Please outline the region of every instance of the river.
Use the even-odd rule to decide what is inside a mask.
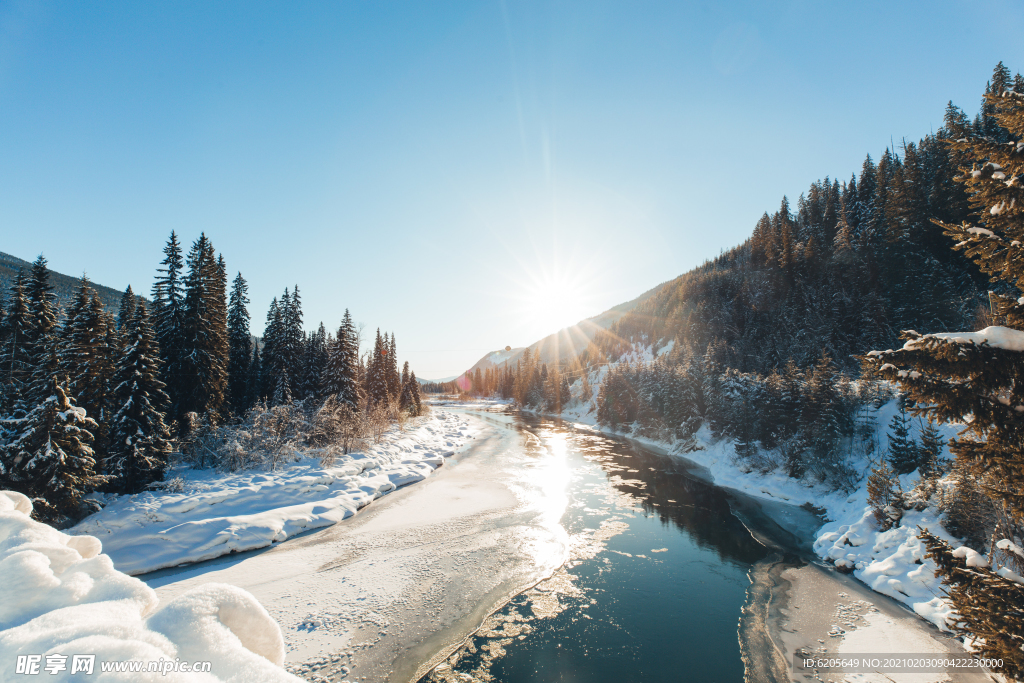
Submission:
[[[351,519],[268,548],[150,574],[144,578],[164,601],[208,580],[235,584],[253,593],[283,627],[290,670],[310,681],[605,681],[644,680],[743,681],[789,680],[767,627],[770,598],[778,575],[771,570],[807,551],[784,528],[810,530],[819,521],[809,512],[787,505],[772,506],[710,484],[695,464],[557,420],[505,412],[497,407],[480,410],[452,406],[479,420],[476,439],[425,481],[404,488],[373,503]]]
[[[794,538],[777,526],[759,503],[710,484],[691,463],[556,420],[518,415],[509,424],[523,435],[525,466],[564,471],[566,505],[560,521],[569,539],[568,559],[551,578],[520,594],[486,620],[479,632],[422,681],[493,680],[514,683],[521,681],[594,681],[652,680],[743,681],[745,660],[757,667],[774,657],[760,621],[744,617],[748,603],[756,602],[758,583],[771,580],[764,569],[798,551]],[[801,511],[790,507],[787,514],[801,517]],[[814,517],[807,511],[804,524]]]

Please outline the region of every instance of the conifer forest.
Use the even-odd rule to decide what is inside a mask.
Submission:
[[[297,285],[270,302],[264,336],[256,339],[250,332],[248,285],[240,272],[228,284],[227,265],[204,233],[185,254],[176,234],[170,233],[149,301],[126,288],[116,316],[106,311],[84,275],[71,304],[65,311],[56,305],[46,259],[39,255],[28,272],[18,272],[3,304],[3,325],[0,331],[3,359],[1,487],[30,496],[40,519],[63,529],[94,511],[95,501],[83,500],[88,492],[137,493],[162,480],[173,452],[200,466],[236,469],[279,457],[289,439],[312,443],[334,441],[343,433],[346,445],[405,416],[421,413],[419,383],[407,362],[399,372],[395,336],[377,331],[372,353],[359,355],[360,332],[346,309],[336,330],[327,331],[322,321],[314,331],[304,330],[301,294]],[[237,455],[240,431],[249,436],[245,455]]]

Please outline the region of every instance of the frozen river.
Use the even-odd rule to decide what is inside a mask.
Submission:
[[[475,441],[427,480],[389,495],[343,523],[272,547],[143,576],[164,600],[207,580],[229,582],[251,591],[281,624],[287,642],[289,668],[310,680],[408,681],[412,680],[589,681],[659,680],[741,681],[744,673],[743,654],[761,657],[767,641],[736,637],[756,567],[774,553],[754,537],[785,536],[752,502],[713,486],[685,468],[683,461],[557,421],[482,411],[475,416],[484,424]],[[803,512],[789,507],[781,513],[799,516]]]

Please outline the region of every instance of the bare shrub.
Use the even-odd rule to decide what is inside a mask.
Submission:
[[[380,443],[391,422],[390,417],[390,412],[388,406],[383,404],[376,404],[369,412],[366,417],[367,427],[374,444]]]

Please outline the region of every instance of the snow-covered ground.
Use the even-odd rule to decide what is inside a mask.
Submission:
[[[300,680],[283,670],[285,647],[280,627],[250,593],[231,585],[209,583],[182,594],[160,607],[156,592],[141,581],[117,571],[94,536],[70,536],[31,519],[31,501],[21,494],[0,490],[0,576],[5,584],[0,594],[0,681],[17,680],[37,674],[49,680],[81,680],[83,670],[99,681],[236,681],[240,683]],[[210,671],[193,672],[180,666],[185,663],[190,667],[197,662],[210,662]],[[137,663],[143,670],[104,671],[107,666],[129,667]],[[16,670],[20,657],[23,671]]]
[[[393,427],[380,443],[360,452],[339,456],[331,466],[324,467],[317,458],[307,456],[272,470],[262,469],[228,473],[217,470],[176,469],[167,478],[181,477],[182,492],[156,491],[120,497],[70,530],[70,534],[97,536],[118,570],[134,575],[270,545],[303,532],[332,525],[355,514],[360,508],[400,487],[424,479],[472,437],[467,419],[443,410],[434,410],[427,416],[411,421],[403,432]]]
[[[556,459],[529,454],[543,445],[515,430],[511,416],[482,414],[464,419],[475,437],[446,461],[445,466],[420,485],[406,487],[363,510],[351,520],[262,550],[226,556],[207,562],[155,572],[142,577],[165,602],[210,581],[238,585],[254,594],[283,629],[289,669],[307,680],[416,680],[479,627],[485,617],[513,596],[551,574],[565,562],[569,540],[560,523],[566,504],[567,473]]]

